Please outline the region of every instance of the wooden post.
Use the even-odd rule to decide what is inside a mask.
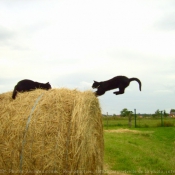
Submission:
[[[161,111],[161,126],[164,126],[162,113],[164,111]]]
[[[136,109],[134,109],[135,113],[135,129],[137,127],[136,120]]]
[[[107,113],[107,131],[108,129],[108,111]]]
[[[129,111],[129,117],[128,115],[129,119],[129,123],[128,124],[131,129],[132,124],[131,121],[132,121],[132,117],[131,112],[133,111]]]

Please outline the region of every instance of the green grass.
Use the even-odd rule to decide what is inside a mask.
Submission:
[[[127,174],[149,174],[154,173],[163,175],[166,174],[175,174],[175,127],[157,127],[155,128],[136,128],[131,129],[139,131],[138,133],[128,132],[115,133],[107,132],[111,130],[109,130],[104,132],[105,148],[105,157],[104,155],[105,164],[108,168],[108,169],[112,170],[117,173],[124,172]]]

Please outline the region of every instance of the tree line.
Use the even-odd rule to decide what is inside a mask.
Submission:
[[[154,114],[141,114],[139,113],[136,115],[145,116],[160,117],[161,117],[162,114],[165,118],[166,117],[170,115],[165,111],[167,110],[160,111],[162,110],[157,109]],[[130,115],[134,115],[133,111],[130,111],[126,108],[125,108],[120,112],[120,116],[122,117],[126,117]]]

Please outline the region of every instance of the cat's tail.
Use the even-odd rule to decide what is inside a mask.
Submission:
[[[17,94],[16,85],[13,91],[12,98],[15,99]]]
[[[131,78],[129,79],[131,83],[131,81],[137,81],[138,82],[140,91],[141,91],[141,85],[142,87],[141,81],[137,78]]]

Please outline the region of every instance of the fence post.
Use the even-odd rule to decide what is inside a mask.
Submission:
[[[136,109],[134,109],[135,115],[135,129],[137,127],[136,122]]]
[[[132,121],[132,117],[131,112],[133,111],[129,111],[129,123],[128,124],[131,129],[132,124],[131,121]]]
[[[107,131],[108,129],[108,111],[107,113]]]
[[[164,126],[163,120],[162,111],[161,112],[161,126]]]

